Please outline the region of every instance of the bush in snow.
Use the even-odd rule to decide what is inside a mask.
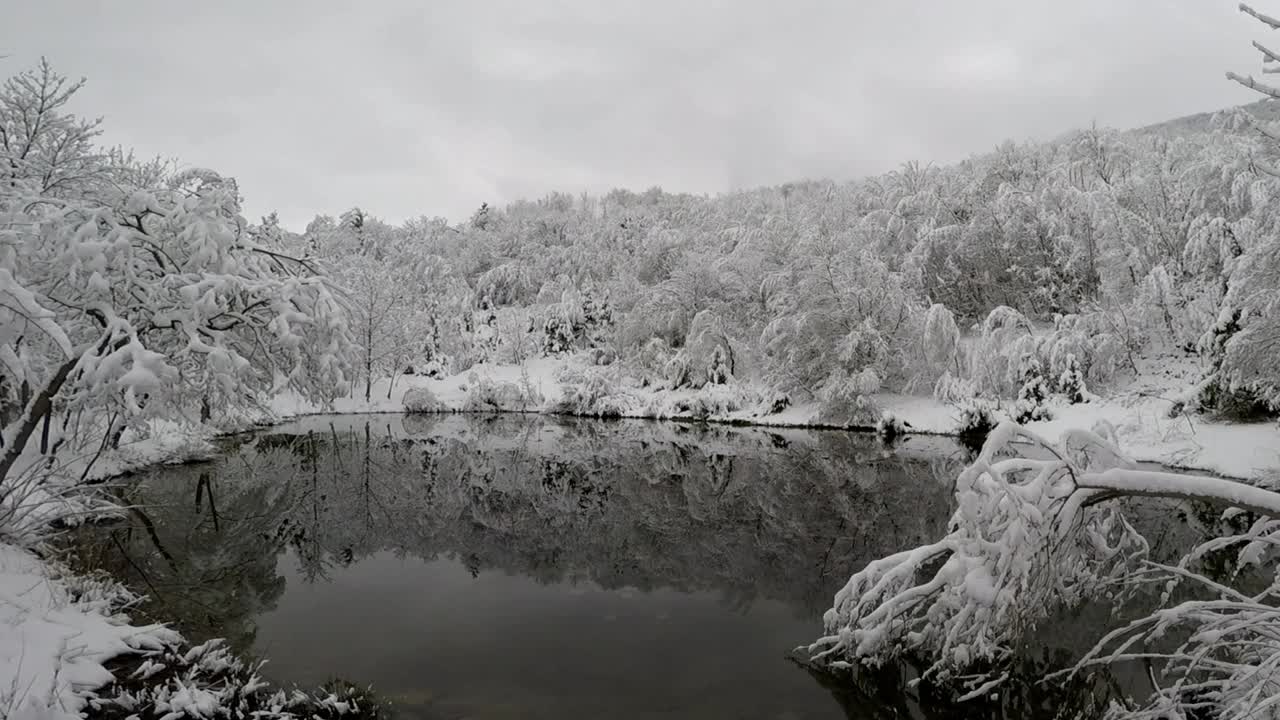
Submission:
[[[449,375],[449,360],[445,355],[430,355],[425,359],[421,359],[406,366],[404,374],[409,375],[414,375],[436,379],[443,379]]]
[[[971,448],[979,447],[985,442],[989,434],[998,424],[996,409],[991,401],[980,398],[971,398],[959,404],[959,414],[957,420],[957,437],[962,443]]]
[[[950,371],[945,371],[935,384],[933,392],[934,398],[943,403],[951,405],[961,405],[979,396],[976,384],[971,380],[953,376]]]
[[[880,381],[878,375],[869,367],[854,375],[835,378],[820,392],[821,405],[817,416],[822,422],[849,427],[874,428],[881,415],[879,408],[874,404],[869,396],[880,390]]]
[[[665,379],[673,354],[665,341],[660,338],[650,338],[630,359],[629,366],[639,377],[642,385],[647,385],[661,379]]]
[[[691,323],[684,346],[667,362],[666,377],[669,388],[691,387],[697,389],[709,384],[718,385],[728,384],[733,377],[735,366],[735,357],[732,342],[720,317],[707,310],[697,314]]]
[[[403,400],[404,411],[411,413],[435,413],[444,412],[448,409],[444,405],[429,388],[410,388],[404,393]]]
[[[1023,424],[1034,421],[1049,419],[1049,411],[1046,405],[1049,395],[1048,389],[1039,360],[1034,355],[1023,358],[1021,365],[1022,382],[1014,408],[1014,418],[1016,422]]]
[[[760,406],[760,410],[758,414],[770,415],[780,413],[791,405],[791,399],[787,394],[778,391],[774,391],[765,397]]]
[[[959,348],[959,331],[952,312],[943,304],[935,304],[930,307],[925,316],[922,340],[924,353],[928,362],[943,368],[950,368],[955,361]]]
[[[674,398],[667,407],[658,409],[655,413],[658,417],[690,417],[701,419],[725,416],[759,404],[761,400],[759,394],[740,386],[728,385],[707,385],[690,396]]]
[[[617,354],[612,348],[602,347],[598,347],[590,350],[587,356],[592,365],[599,366],[607,366],[612,364],[617,361]]]
[[[466,412],[527,412],[539,410],[545,401],[540,391],[529,383],[517,383],[493,380],[484,376],[480,376],[473,372],[468,375],[467,394],[462,409]]]
[[[584,372],[564,373],[561,397],[548,408],[550,413],[594,417],[621,417],[636,414],[640,404],[638,399],[619,387],[620,383],[616,374],[590,369]]]
[[[580,349],[597,347],[605,343],[614,326],[613,312],[607,296],[598,302],[590,291],[579,291],[567,288],[562,294],[559,302],[547,308],[542,325],[542,349],[544,355],[552,355]]]
[[[900,436],[905,433],[907,426],[905,422],[897,417],[891,411],[885,411],[881,415],[876,424],[876,432],[886,442],[890,441]]]
[[[515,263],[508,263],[494,267],[480,275],[476,280],[473,298],[474,307],[481,310],[489,310],[512,305],[522,304],[536,297],[538,288],[532,283],[527,269]]]
[[[371,691],[340,680],[333,680],[310,692],[274,688],[259,675],[263,663],[247,663],[232,653],[222,639],[215,639],[190,648],[176,643],[140,654],[132,672],[116,679],[107,690],[89,701],[93,717],[105,720],[156,720],[188,718],[207,720],[234,720],[253,717],[257,720],[291,720],[304,717],[319,720],[390,720],[390,711]]]
[[[981,333],[970,359],[969,377],[975,382],[979,391],[999,397],[1008,397],[1017,391],[1019,386],[1016,378],[1017,361],[1023,356],[1034,352],[1035,340],[1031,323],[1023,314],[1010,307],[998,306],[988,314],[981,326]]]
[[[1232,419],[1249,421],[1273,416],[1280,408],[1280,346],[1280,290],[1265,312],[1259,312],[1252,318],[1240,310],[1225,304],[1217,321],[1201,340],[1201,350],[1209,356],[1212,364],[1208,376],[1202,384],[1198,400],[1201,407]],[[1269,275],[1280,282],[1280,260],[1276,260],[1276,270]],[[1280,240],[1276,244],[1276,255],[1280,257]]]
[[[706,372],[706,376],[708,384],[726,384],[731,380],[731,375],[729,354],[724,345],[716,344],[708,361]]]
[[[1089,396],[1084,377],[1079,364],[1074,354],[1069,354],[1066,363],[1066,367],[1058,378],[1056,390],[1058,394],[1065,398],[1070,404],[1078,404],[1088,402]]]

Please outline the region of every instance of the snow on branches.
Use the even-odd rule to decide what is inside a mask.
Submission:
[[[879,664],[904,656],[925,660],[925,674],[935,680],[956,682],[970,697],[985,693],[1000,683],[1002,663],[1009,660],[1016,641],[1057,609],[1073,606],[1112,587],[1133,581],[1145,565],[1149,544],[1108,500],[1133,495],[1172,497],[1215,502],[1280,517],[1280,494],[1237,482],[1138,469],[1115,445],[1106,432],[1071,431],[1056,445],[1015,424],[1005,422],[992,433],[977,460],[958,477],[955,491],[957,504],[947,535],[938,541],[875,561],[849,579],[824,618],[827,634],[809,647],[815,660],[839,667],[854,663]],[[1256,541],[1276,542],[1273,524],[1269,535]]]
[[[44,65],[39,73],[23,75],[4,89],[0,130],[10,156],[16,129],[41,118],[22,141],[25,163],[11,164],[12,181],[0,184],[0,362],[3,366],[3,453],[0,457],[0,480],[6,477],[41,424],[41,453],[50,451],[50,419],[86,409],[129,418],[146,414],[182,417],[201,407],[204,416],[227,406],[262,403],[285,388],[320,401],[333,395],[344,377],[350,341],[345,316],[328,282],[310,263],[249,235],[234,181],[204,169],[175,173],[140,171],[127,156],[91,154],[88,145],[61,146],[57,140],[74,128],[92,129],[58,109],[79,84],[66,85]],[[55,191],[48,180],[67,168],[77,168],[78,187],[61,181]],[[59,103],[45,103],[50,92]]]
[[[1109,633],[1068,673],[1087,672],[1092,666],[1138,660],[1163,668],[1153,696],[1145,701],[1114,705],[1108,715],[1119,720],[1153,720],[1202,716],[1207,710],[1223,720],[1262,720],[1280,718],[1280,595],[1280,578],[1264,569],[1271,582],[1260,589],[1240,591],[1196,569],[1196,563],[1210,553],[1232,552],[1239,574],[1250,566],[1272,567],[1280,554],[1280,521],[1265,517],[1255,520],[1245,532],[1215,538],[1199,546],[1177,565],[1146,563],[1138,577],[1145,583],[1163,584],[1164,607]],[[1168,599],[1177,587],[1185,587],[1192,598],[1169,606]],[[1183,639],[1175,644],[1160,641],[1170,636]]]

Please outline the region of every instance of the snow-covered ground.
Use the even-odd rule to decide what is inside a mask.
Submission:
[[[0,717],[45,720],[77,719],[85,703],[85,694],[113,680],[103,662],[121,653],[158,649],[179,639],[177,633],[160,626],[132,626],[114,610],[132,599],[128,591],[116,583],[77,575],[14,546],[0,543]]]

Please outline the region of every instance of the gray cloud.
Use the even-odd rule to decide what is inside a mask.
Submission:
[[[712,192],[811,177],[851,178],[892,168],[908,160],[951,162],[1007,139],[1049,138],[1092,121],[1125,128],[1253,99],[1223,79],[1225,69],[1253,70],[1257,61],[1247,43],[1264,31],[1224,0],[1026,2],[989,0],[943,3],[925,0],[648,2],[543,1],[253,2],[189,3],[44,0],[3,9],[11,31],[0,42],[5,73],[29,66],[45,54],[64,72],[89,78],[77,109],[106,118],[107,140],[238,176],[252,217],[277,208],[288,224],[300,228],[316,212],[336,213],[356,204],[395,222],[421,213],[463,219],[482,202],[498,203],[557,190],[576,191],[659,185],[672,191]]]

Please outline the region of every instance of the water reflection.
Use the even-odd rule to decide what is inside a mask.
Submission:
[[[950,483],[965,456],[948,443],[911,438],[891,450],[857,435],[641,422],[563,421],[540,417],[373,417],[312,419],[238,441],[215,463],[153,472],[129,489],[127,499],[138,508],[126,525],[97,530],[84,549],[97,548],[96,561],[154,596],[153,615],[179,623],[191,640],[226,636],[238,650],[270,657],[267,673],[278,681],[315,684],[337,674],[397,700],[405,717],[702,717],[753,718],[1024,717],[1049,716],[1065,707],[1084,708],[1097,687],[1049,687],[1033,682],[1064,661],[1044,647],[1017,670],[1027,679],[1006,698],[958,709],[911,683],[910,665],[849,679],[814,673],[787,660],[790,649],[815,637],[834,591],[866,561],[940,537],[951,510]],[[1089,633],[1066,627],[1056,634],[1075,652]]]

